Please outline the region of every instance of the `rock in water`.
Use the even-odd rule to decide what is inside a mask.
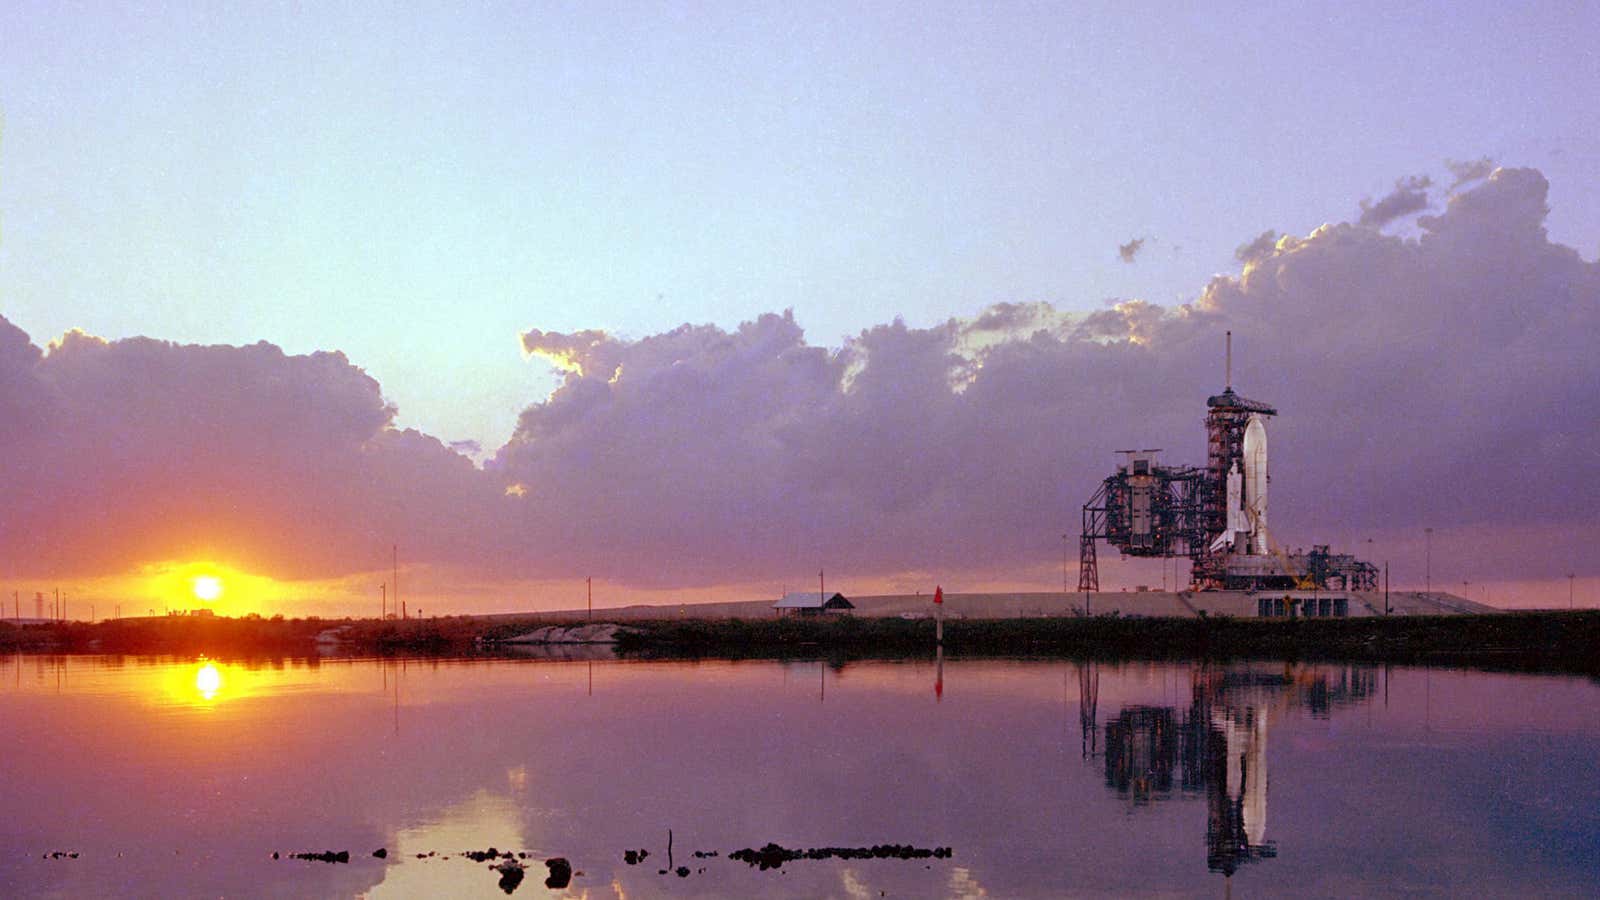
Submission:
[[[571,883],[572,869],[570,863],[564,858],[558,857],[545,861],[550,873],[545,882],[546,887],[552,889],[564,889]]]
[[[508,895],[514,892],[521,883],[525,877],[524,866],[517,861],[508,859],[500,863],[496,868],[501,874],[498,885]]]
[[[307,852],[291,854],[291,858],[312,861],[318,861],[328,863],[349,863],[349,850],[335,852],[328,850],[320,852]]]

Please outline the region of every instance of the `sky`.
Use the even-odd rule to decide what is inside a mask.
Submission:
[[[1394,565],[1407,586],[1428,577],[1491,603],[1564,602],[1569,574],[1599,605],[1596,427],[1600,126],[1600,10],[1463,4],[1435,11],[1372,4],[1206,7],[990,4],[433,6],[11,3],[0,10],[0,455],[0,580],[152,605],[191,572],[226,571],[235,608],[346,610],[369,602],[398,542],[406,589],[441,611],[573,606],[589,573],[612,601],[770,597],[826,568],[856,592],[947,587],[1048,590],[1060,585],[1062,537],[1122,446],[1165,446],[1172,462],[1199,462],[1204,397],[1219,388],[1221,331],[1234,329],[1240,391],[1275,403],[1273,521],[1286,541],[1330,543]],[[1113,560],[1102,574],[1115,586],[1161,577]]]

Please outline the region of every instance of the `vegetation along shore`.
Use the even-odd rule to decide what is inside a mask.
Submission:
[[[1575,672],[1600,677],[1600,611],[1535,611],[1476,616],[1314,619],[1056,617],[1023,619],[966,619],[946,623],[943,647],[947,656],[1022,656],[1092,658],[1279,658],[1461,666],[1516,670]],[[499,654],[505,642],[544,626],[575,624],[531,616],[482,618],[461,616],[410,620],[214,618],[167,617],[85,622],[18,624],[0,621],[0,651],[203,654],[217,657],[271,655]],[[619,656],[641,658],[913,658],[933,654],[935,625],[933,621],[842,616],[825,618],[636,620],[615,631],[613,647]]]

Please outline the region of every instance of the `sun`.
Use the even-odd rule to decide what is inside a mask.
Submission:
[[[223,592],[223,586],[221,580],[215,576],[207,575],[201,575],[192,578],[192,590],[195,597],[201,601],[210,602],[216,600]]]

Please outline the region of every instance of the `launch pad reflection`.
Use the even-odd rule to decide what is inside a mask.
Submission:
[[[1095,662],[1079,665],[1080,727],[1083,758],[1103,757],[1105,786],[1136,809],[1171,799],[1204,797],[1207,807],[1206,856],[1208,869],[1230,877],[1240,866],[1276,857],[1277,849],[1267,832],[1268,787],[1267,750],[1271,722],[1295,708],[1307,709],[1314,718],[1326,718],[1333,709],[1371,701],[1375,693],[1377,670],[1372,667],[1310,667],[1293,664],[1202,666],[1191,672],[1191,700],[1186,708],[1146,705],[1124,706],[1099,729],[1097,703],[1099,676]]]

